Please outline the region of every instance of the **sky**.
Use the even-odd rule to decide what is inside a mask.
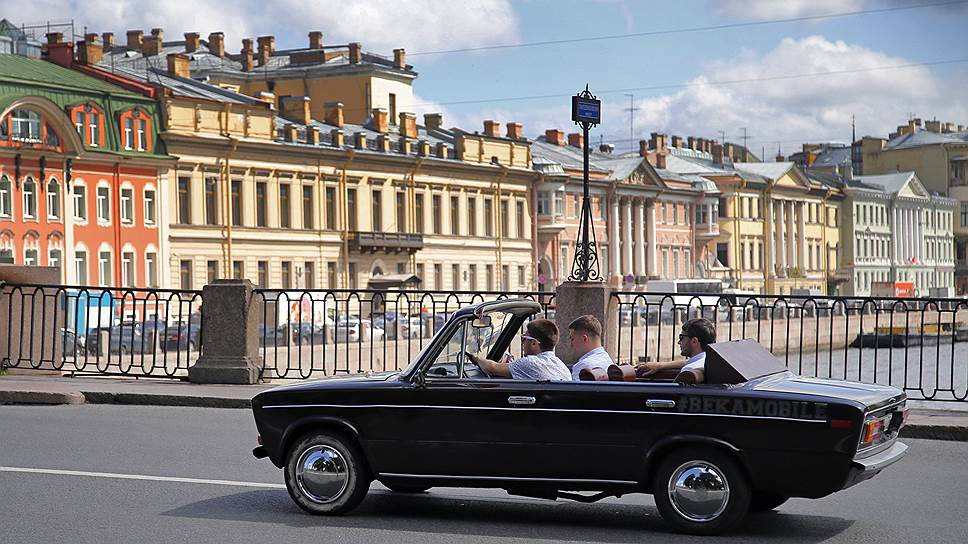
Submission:
[[[169,40],[186,32],[224,31],[231,51],[246,37],[274,34],[279,48],[303,47],[311,30],[321,30],[327,43],[361,42],[365,50],[390,56],[395,47],[404,47],[418,75],[414,85],[416,113],[443,112],[445,125],[481,131],[483,119],[523,122],[526,136],[534,137],[553,127],[573,133],[569,95],[588,87],[603,100],[603,123],[591,131],[591,141],[614,143],[619,151],[637,149],[637,141],[654,132],[743,142],[744,128],[750,150],[770,158],[798,150],[802,142],[850,141],[853,116],[857,135],[885,136],[911,114],[968,125],[968,1],[934,5],[946,0],[583,0],[358,0],[334,2],[327,0],[164,0],[147,4],[137,0],[0,0],[0,16],[19,23],[74,20],[78,28],[95,32],[114,31],[122,40],[125,29],[163,27]],[[868,12],[836,17],[820,17],[850,12]],[[604,36],[608,39],[573,41]]]

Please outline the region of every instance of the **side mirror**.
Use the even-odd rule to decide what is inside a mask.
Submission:
[[[476,318],[472,321],[472,327],[477,329],[492,328],[492,323],[490,315],[484,315]]]

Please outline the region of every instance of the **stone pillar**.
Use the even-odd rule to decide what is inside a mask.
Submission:
[[[891,231],[893,234],[891,242],[892,253],[891,258],[892,265],[896,265],[899,261],[898,249],[899,249],[898,243],[900,238],[900,234],[898,220],[898,212],[897,208],[892,206],[891,211]]]
[[[917,233],[915,237],[915,241],[919,263],[923,263],[925,259],[925,255],[924,248],[925,244],[924,227],[924,210],[919,209],[915,211],[915,222],[917,230]]]
[[[647,240],[647,251],[648,255],[647,262],[648,276],[657,278],[658,274],[657,259],[658,261],[657,248],[656,217],[656,204],[654,199],[646,202],[647,212],[647,230],[646,234]]]
[[[786,229],[787,240],[786,241],[788,266],[795,267],[797,262],[796,251],[796,234],[794,230],[794,225],[795,219],[794,215],[795,211],[795,203],[791,201],[787,205],[789,209],[786,212],[786,218],[787,222]]]
[[[632,257],[632,250],[633,246],[632,237],[632,212],[630,199],[626,199],[623,205],[623,236],[622,243],[623,257],[622,276],[633,272]]]
[[[591,314],[601,321],[603,328],[603,344],[614,361],[617,355],[619,346],[617,344],[619,323],[618,318],[619,310],[617,300],[611,296],[617,289],[600,282],[585,282],[567,281],[558,285],[556,292],[556,305],[557,309],[555,320],[560,332],[561,339],[556,348],[556,355],[570,367],[578,360],[572,353],[568,340],[568,325],[576,318],[582,315]]]
[[[621,278],[621,246],[619,232],[620,228],[619,199],[617,195],[613,195],[610,200],[610,216],[608,229],[609,235],[609,245],[610,273],[611,276]],[[619,279],[620,284],[622,279]]]
[[[221,279],[203,287],[202,320],[202,353],[195,365],[189,368],[189,381],[196,383],[257,384],[263,363],[259,350],[259,321],[265,301],[253,296],[253,285],[249,280]]]
[[[783,201],[776,201],[776,207],[778,216],[777,221],[776,238],[777,236],[777,253],[779,256],[779,264],[781,269],[785,270],[787,266],[787,252],[785,235],[784,231],[785,229],[784,210],[785,206]]]
[[[774,203],[771,199],[766,201],[764,206],[765,216],[765,223],[764,242],[765,262],[760,264],[764,270],[764,280],[775,277],[776,273],[776,268],[775,264],[776,258],[775,247],[774,222]]]
[[[53,370],[63,364],[63,342],[59,329],[63,327],[73,328],[62,304],[66,293],[61,287],[60,271],[55,267],[47,267],[0,264],[0,324],[0,362],[7,366],[14,367]],[[77,297],[66,298],[67,306],[73,306],[76,311]],[[45,285],[43,287],[26,287],[21,284]],[[78,361],[83,361],[83,355],[79,354]],[[91,366],[94,367],[94,359],[90,358]],[[79,331],[82,336],[87,331]]]
[[[806,257],[805,217],[806,214],[805,203],[801,202],[797,204],[798,212],[798,236],[799,240],[798,249],[798,261],[800,270],[805,271],[808,264]]]
[[[634,227],[634,236],[635,240],[634,251],[634,274],[637,276],[646,276],[645,262],[644,219],[644,207],[641,199],[637,199],[635,202]]]

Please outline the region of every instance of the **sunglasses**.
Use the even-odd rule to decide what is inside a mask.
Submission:
[[[523,342],[528,341],[536,341],[536,338],[526,335],[522,335],[521,337],[521,341]]]
[[[679,334],[678,337],[680,341],[684,339],[687,339],[692,338],[689,335],[685,334]]]

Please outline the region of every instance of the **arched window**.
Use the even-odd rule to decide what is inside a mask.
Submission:
[[[37,188],[33,178],[28,176],[23,184],[23,215],[24,219],[36,219],[37,215]]]
[[[120,120],[122,147],[127,150],[150,151],[152,142],[150,132],[151,127],[150,116],[145,112],[139,109],[134,109],[121,113]]]
[[[99,285],[106,287],[111,286],[113,279],[113,253],[110,247],[106,244],[102,244],[99,248],[97,259],[98,259],[98,267]]]
[[[0,176],[0,217],[8,218],[12,216],[12,203],[13,193],[11,184],[9,178],[6,176]]]
[[[31,143],[41,143],[41,114],[32,110],[24,109],[17,109],[12,112],[11,117],[11,132],[12,138],[16,141]]]
[[[99,147],[104,146],[104,114],[98,107],[91,103],[86,103],[75,106],[71,110],[71,118],[74,122],[75,128],[85,145],[95,147]]]
[[[8,230],[0,232],[0,259],[4,262],[13,262],[15,258],[15,247],[14,238],[12,232]]]
[[[47,198],[47,213],[48,219],[52,219],[56,220],[61,219],[61,196],[60,185],[55,178],[51,178],[48,183],[46,188]]]
[[[27,233],[24,238],[24,265],[31,266],[37,266],[40,264],[39,259],[39,245],[38,238],[33,230]]]

